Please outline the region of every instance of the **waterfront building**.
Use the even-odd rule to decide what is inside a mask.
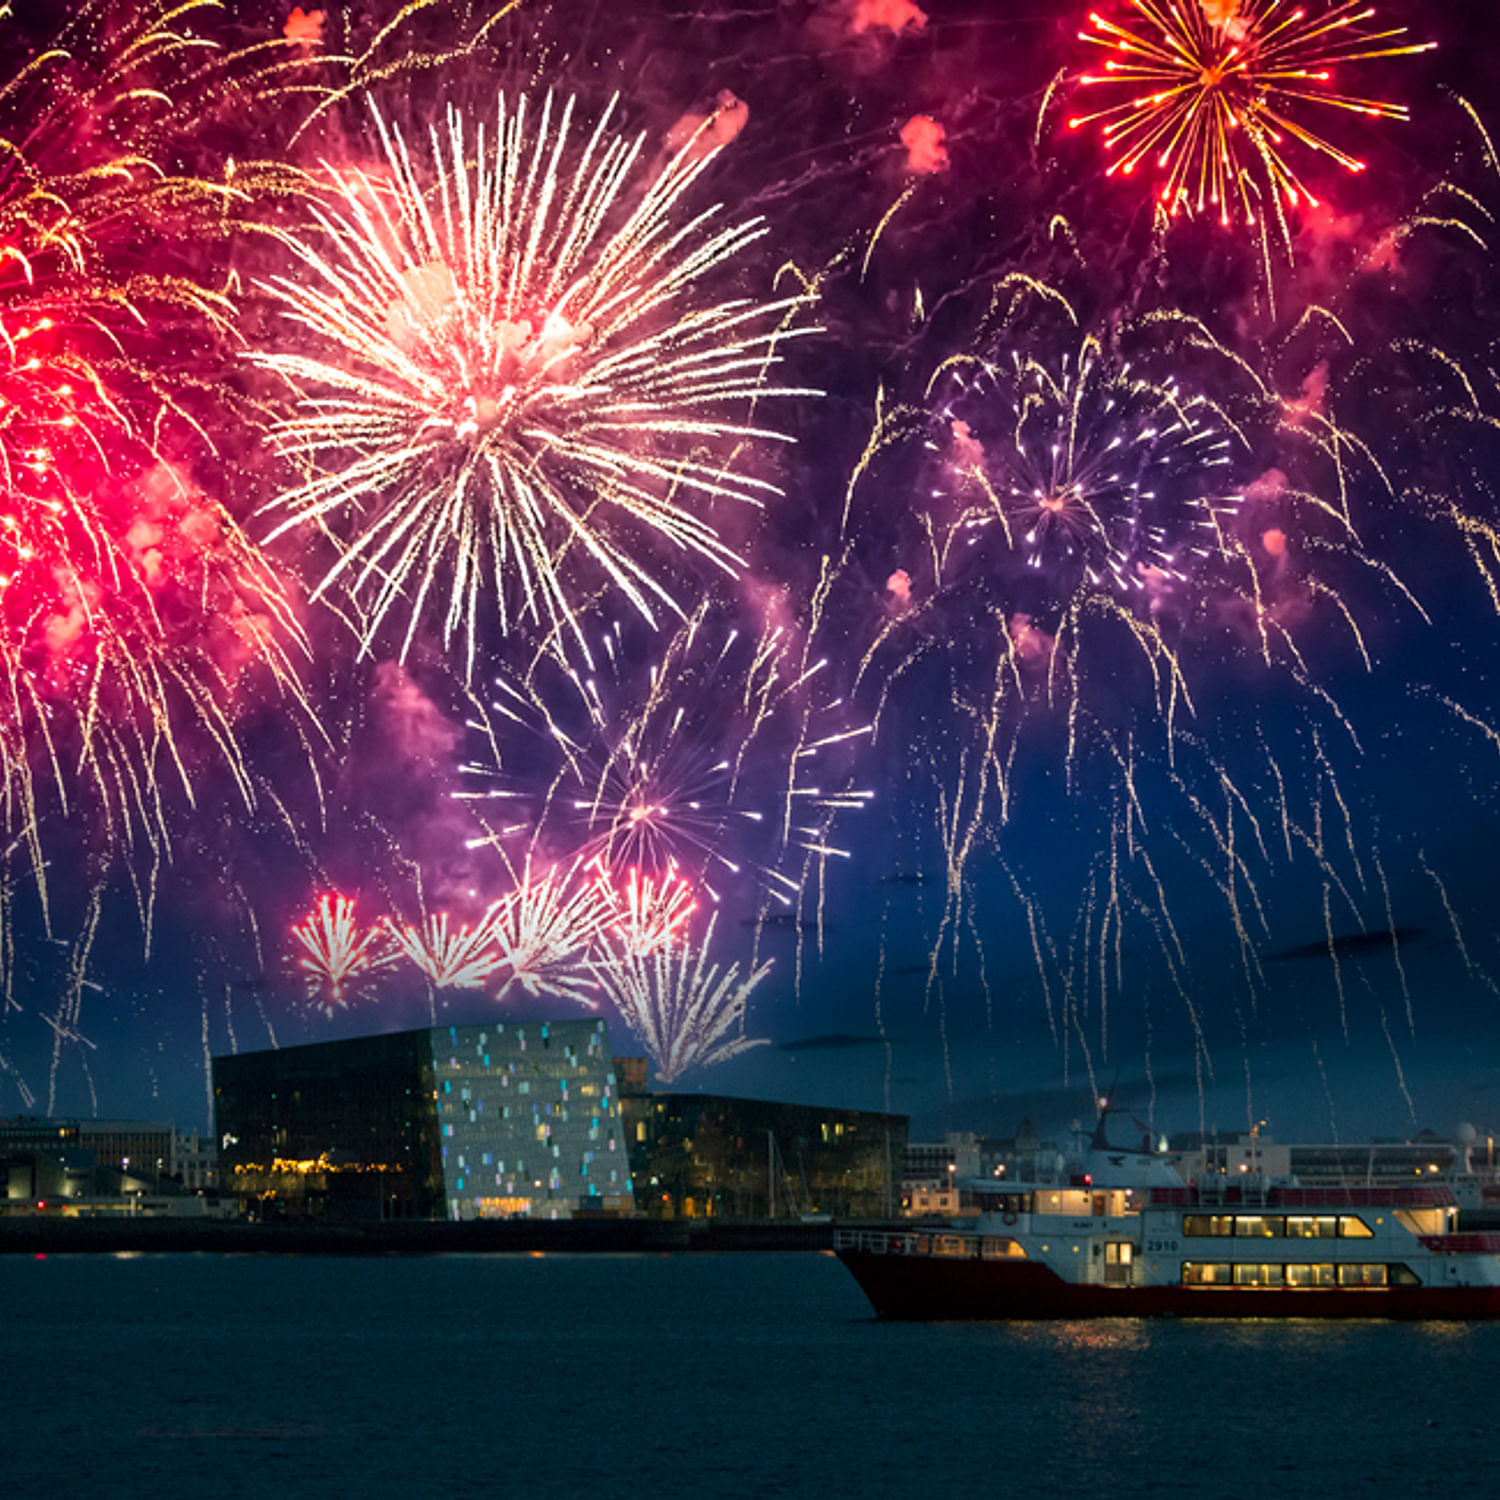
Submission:
[[[1470,1129],[1453,1140],[1427,1129],[1406,1140],[1353,1140],[1342,1142],[1280,1143],[1260,1128],[1243,1132],[1216,1131],[1173,1135],[1169,1147],[1183,1177],[1192,1179],[1217,1173],[1233,1176],[1250,1173],[1293,1178],[1304,1186],[1362,1186],[1403,1187],[1418,1179],[1466,1174],[1491,1183],[1499,1182],[1493,1136],[1480,1137]]]
[[[909,1142],[903,1158],[901,1177],[901,1209],[909,1217],[968,1217],[977,1214],[978,1208],[964,1199],[961,1184],[979,1178],[1035,1180],[1054,1176],[1061,1160],[1056,1143],[1040,1140],[1030,1119],[1023,1117],[1013,1137],[988,1137],[968,1132],[948,1132],[941,1141]]]
[[[907,1116],[696,1093],[648,1092],[643,1060],[621,1058],[621,1077],[628,1080],[622,1106],[638,1209],[650,1217],[805,1218],[809,1217],[876,1218],[895,1214],[899,1200],[899,1170],[906,1144]]]
[[[64,1117],[19,1116],[0,1119],[0,1156],[38,1152],[69,1158],[75,1168],[80,1164],[137,1176],[152,1186],[169,1179],[192,1193],[212,1189],[216,1180],[216,1159],[211,1142],[201,1140],[197,1131],[179,1133],[172,1122]]]
[[[600,1019],[440,1027],[214,1058],[213,1077],[221,1193],[235,1197],[249,1213],[263,1217],[567,1218],[579,1213],[631,1211],[632,1187],[608,1032]]]
[[[903,1213],[918,1217],[932,1214],[953,1218],[967,1211],[960,1207],[959,1183],[982,1175],[981,1136],[970,1132],[948,1132],[941,1141],[909,1142],[903,1157],[901,1175],[901,1206]]]

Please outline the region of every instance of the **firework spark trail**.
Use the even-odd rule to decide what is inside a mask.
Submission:
[[[1436,888],[1461,958],[1468,973],[1477,976],[1493,993],[1500,997],[1500,987],[1487,973],[1474,962],[1466,942],[1462,928],[1446,887],[1439,875],[1431,868],[1424,851],[1418,850],[1418,862]]]
[[[738,963],[724,966],[707,962],[716,920],[712,918],[700,941],[671,944],[648,954],[622,954],[593,965],[594,974],[606,997],[649,1053],[661,1083],[672,1083],[690,1069],[711,1067],[766,1043],[767,1039],[744,1035],[747,1000],[772,968],[768,960],[742,976]]]
[[[307,999],[321,1006],[328,1015],[361,997],[375,979],[395,962],[398,952],[390,946],[387,925],[379,922],[362,931],[355,921],[355,900],[331,893],[319,897],[312,911],[291,932],[303,951],[296,963],[302,972]]]
[[[983,530],[998,525],[1006,551],[1016,547],[1030,569],[1063,569],[1083,575],[1089,586],[1131,595],[1158,578],[1159,585],[1183,582],[1192,555],[1205,555],[1239,497],[1172,480],[1181,470],[1212,483],[1212,470],[1231,464],[1231,439],[1204,398],[1183,396],[1172,381],[1157,384],[1133,374],[1129,366],[1109,360],[1097,340],[1086,336],[1076,355],[1065,355],[1058,369],[1013,349],[1009,366],[965,360],[947,360],[930,382],[929,393],[953,381],[941,401],[960,453],[973,449],[980,459],[960,464],[965,474],[980,481],[984,496],[960,520],[967,544],[983,546]],[[981,427],[961,416],[977,410],[984,419]]]
[[[92,985],[87,973],[101,913],[103,891],[96,885],[91,889],[80,932],[72,945],[64,988],[56,1013],[46,1019],[52,1033],[52,1050],[49,1070],[47,1115],[55,1113],[58,1074],[61,1063],[64,1043],[95,1051],[95,1044],[79,1031],[84,987]],[[92,1077],[88,1072],[86,1057],[82,1057],[91,1095],[95,1093]],[[94,1097],[94,1111],[97,1116],[97,1097]]]
[[[441,912],[428,916],[420,925],[399,924],[386,919],[392,941],[434,989],[455,988],[481,989],[504,962],[496,947],[489,913],[473,926],[453,923],[448,913]]]
[[[1391,901],[1390,889],[1377,846],[1372,845],[1371,856],[1380,883],[1384,906],[1387,932],[1390,938],[1392,958],[1397,973],[1404,1004],[1409,1035],[1415,1036],[1415,1031],[1412,998],[1405,967],[1402,957],[1398,930]]]
[[[1407,1107],[1409,1121],[1415,1126],[1417,1119],[1414,1101],[1408,1085],[1404,1069],[1390,1025],[1386,1009],[1375,994],[1374,987],[1361,969],[1360,976],[1367,990],[1376,1001],[1381,1028],[1388,1045],[1399,1090]]]
[[[644,875],[635,868],[628,869],[623,885],[617,885],[603,860],[595,860],[595,880],[611,913],[601,935],[601,942],[610,949],[640,958],[686,938],[685,925],[699,906],[691,884],[671,866],[659,877]]]
[[[814,920],[810,923],[819,957],[825,949],[829,862],[850,860],[852,851],[833,842],[835,825],[842,812],[865,809],[875,793],[851,784],[857,768],[834,769],[826,752],[843,751],[873,735],[873,723],[848,723],[850,708],[841,696],[830,701],[825,694],[835,669],[829,656],[820,653],[831,629],[827,612],[842,566],[827,553],[820,560],[818,580],[799,627],[771,626],[772,609],[768,605],[764,638],[780,648],[772,658],[785,685],[783,696],[798,706],[781,779],[780,843],[795,857],[800,856],[793,907],[798,916],[792,993],[800,998],[807,954],[805,914],[810,887],[813,892]],[[768,907],[762,902],[751,963],[757,962]],[[816,772],[818,785],[807,779]]]
[[[867,732],[849,724],[841,702],[829,698],[822,662],[811,662],[805,634],[769,618],[742,630],[705,599],[666,639],[612,627],[582,651],[543,652],[523,677],[497,679],[497,696],[487,705],[473,699],[487,756],[461,768],[481,789],[455,793],[478,808],[493,799],[518,810],[503,832],[528,833],[532,845],[604,865],[618,885],[632,868],[659,881],[674,869],[708,900],[719,901],[727,882],[754,884],[786,908],[795,904],[812,865],[841,852],[828,842],[833,821],[839,813],[864,806],[870,794],[850,788],[839,751]]]
[[[542,872],[534,869],[529,855],[514,874],[515,887],[497,903],[489,919],[489,934],[499,955],[499,965],[508,975],[496,998],[502,1000],[513,983],[532,995],[552,995],[596,1010],[598,1002],[594,990],[596,975],[589,965],[589,955],[610,920],[611,910],[581,861],[560,864]]]
[[[777,437],[773,431],[724,414],[766,396],[815,394],[764,383],[780,342],[806,330],[782,322],[805,298],[709,300],[705,295],[718,271],[766,232],[759,220],[712,229],[713,209],[684,221],[684,202],[716,154],[690,142],[652,178],[640,167],[644,141],[618,133],[613,100],[579,145],[572,102],[542,101],[499,102],[492,135],[451,109],[420,159],[376,112],[385,159],[378,173],[328,167],[329,206],[315,214],[322,235],[285,239],[302,272],[263,286],[310,346],[251,356],[295,391],[301,412],[276,426],[276,446],[311,474],[270,503],[283,517],[271,535],[310,525],[343,530],[342,549],[317,591],[345,585],[364,614],[360,637],[366,650],[398,604],[409,610],[401,650],[409,648],[429,596],[439,604],[443,639],[464,638],[467,673],[472,678],[482,609],[492,604],[504,630],[518,619],[579,628],[569,581],[580,569],[606,581],[648,619],[680,606],[637,542],[648,535],[732,575],[742,561],[723,537],[715,504],[759,508],[777,487],[699,450]]]
[[[1375,13],[1360,0],[1340,0],[1311,14],[1287,0],[1246,0],[1221,16],[1193,0],[1133,0],[1141,18],[1126,26],[1093,12],[1079,39],[1111,53],[1102,74],[1082,74],[1079,83],[1130,95],[1104,108],[1068,118],[1069,130],[1100,122],[1106,149],[1113,157],[1106,174],[1130,175],[1145,162],[1165,175],[1158,198],[1166,213],[1216,211],[1226,227],[1237,217],[1250,226],[1268,215],[1263,203],[1280,219],[1283,206],[1319,203],[1283,149],[1287,137],[1307,152],[1357,173],[1366,165],[1303,119],[1323,109],[1403,122],[1410,117],[1404,105],[1341,93],[1332,83],[1333,68],[1427,51],[1437,44],[1401,42],[1405,27],[1371,32],[1359,26]]]

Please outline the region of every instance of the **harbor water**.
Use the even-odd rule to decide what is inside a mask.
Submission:
[[[839,1262],[826,1253],[369,1257],[178,1255],[0,1256],[4,1320],[5,1494],[16,1497],[306,1496],[581,1497],[970,1496],[1233,1497],[1272,1494],[1429,1496],[1493,1493],[1492,1398],[1500,1372],[1500,1325],[1131,1321],[1054,1324],[880,1324]]]

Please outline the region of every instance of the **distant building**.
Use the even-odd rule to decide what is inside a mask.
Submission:
[[[1190,1132],[1173,1135],[1168,1142],[1168,1150],[1182,1176],[1190,1181],[1214,1173],[1236,1176],[1254,1173],[1280,1178],[1296,1174],[1291,1149],[1258,1129],[1252,1131],[1236,1132]]]
[[[1274,1176],[1290,1176],[1306,1186],[1355,1185],[1393,1186],[1409,1183],[1415,1178],[1470,1171],[1492,1177],[1497,1169],[1493,1137],[1458,1143],[1425,1129],[1408,1141],[1374,1140],[1333,1143],[1279,1143],[1263,1132],[1193,1132],[1173,1136],[1169,1145],[1183,1176],[1190,1178],[1214,1172],[1230,1175],[1261,1172]]]
[[[216,1189],[218,1184],[217,1153],[211,1139],[201,1139],[197,1131],[184,1134],[174,1132],[173,1161],[171,1176],[190,1192],[203,1192]]]
[[[977,1205],[964,1201],[963,1183],[978,1178],[1005,1178],[1028,1181],[1051,1180],[1056,1174],[1060,1160],[1057,1144],[1039,1139],[1029,1118],[1023,1118],[1013,1138],[987,1137],[965,1132],[948,1132],[941,1141],[909,1143],[901,1166],[901,1211],[912,1218],[932,1215],[950,1218],[979,1213]]]
[[[939,1142],[910,1142],[904,1154],[901,1172],[901,1209],[911,1216],[937,1215],[952,1217],[961,1214],[959,1182],[981,1175],[981,1136],[966,1132],[950,1132]]]
[[[895,1214],[899,1198],[899,1172],[909,1125],[906,1116],[695,1093],[647,1092],[644,1060],[621,1058],[618,1065],[629,1086],[623,1100],[625,1130],[639,1211],[653,1217],[795,1218],[813,1215],[843,1218],[876,1218]]]
[[[19,1116],[0,1120],[0,1156],[31,1151],[69,1155],[75,1162],[132,1175],[153,1184],[169,1179],[192,1193],[211,1189],[216,1183],[216,1159],[211,1142],[201,1141],[197,1132],[179,1133],[171,1122]]]
[[[93,1196],[96,1169],[91,1154],[73,1147],[42,1148],[12,1145],[0,1149],[0,1198],[7,1212],[31,1211]]]
[[[255,1216],[472,1218],[522,1216],[562,1218],[581,1212],[629,1212],[632,1187],[607,1031],[602,1021],[585,1019],[435,1028],[214,1058],[213,1077],[221,1194],[232,1195]]]

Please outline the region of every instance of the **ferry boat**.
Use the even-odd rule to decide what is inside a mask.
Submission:
[[[1108,1146],[1102,1115],[1089,1150],[1065,1182],[1006,1183],[985,1179],[963,1185],[981,1211],[976,1221],[836,1230],[835,1250],[882,1318],[911,1320],[1147,1317],[1475,1319],[1500,1317],[1500,1233],[1460,1232],[1458,1200],[1450,1184],[1429,1181],[1406,1187],[1305,1187],[1252,1174],[1234,1180],[1217,1174],[1187,1184],[1161,1154]]]

